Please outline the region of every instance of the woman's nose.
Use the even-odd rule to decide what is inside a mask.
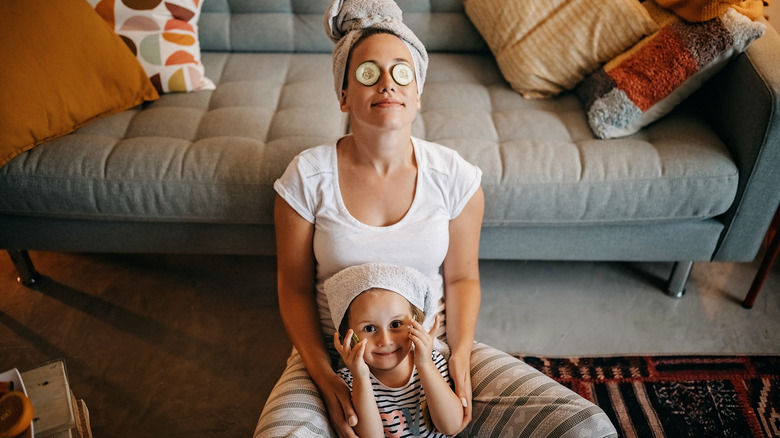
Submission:
[[[381,94],[387,91],[395,91],[395,83],[391,76],[391,73],[388,71],[384,71],[380,76],[377,85]]]

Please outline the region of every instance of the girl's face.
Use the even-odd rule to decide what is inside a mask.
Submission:
[[[401,68],[401,73],[411,71],[411,78],[414,78],[413,61],[411,53],[402,40],[392,34],[375,34],[364,39],[353,48],[347,70],[347,86],[342,92],[340,105],[342,111],[350,113],[353,128],[365,126],[388,130],[406,128],[411,129],[411,125],[421,104],[417,91],[417,82],[413,79],[406,85],[400,85],[393,77],[393,69],[400,64],[406,64],[412,70]],[[370,85],[363,85],[355,74],[359,71],[377,80]],[[366,72],[366,65],[370,65],[370,71]],[[397,69],[395,79],[399,79]],[[363,82],[369,83],[372,81],[366,81],[364,76]],[[401,79],[401,83],[407,82]]]
[[[403,373],[411,372],[411,359],[409,355],[412,343],[409,337],[409,326],[412,315],[411,307],[408,301],[402,296],[394,292],[383,289],[372,289],[358,295],[350,305],[348,319],[349,325],[357,335],[361,341],[367,340],[364,360],[376,377],[381,379],[381,373],[396,370]],[[408,366],[398,368],[402,363]]]

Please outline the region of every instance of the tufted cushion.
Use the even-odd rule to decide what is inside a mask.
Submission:
[[[323,15],[331,0],[253,1],[208,0],[203,4],[199,31],[202,50],[225,51],[308,52],[331,53],[334,44],[324,35]],[[404,22],[410,27],[426,46],[429,51],[486,51],[487,46],[464,14],[462,0],[437,0],[432,2],[415,0],[396,0],[403,12]]]
[[[143,111],[131,110],[99,121],[17,158],[0,170],[0,192],[13,195],[0,198],[0,211],[45,216],[172,222],[181,221],[258,224],[272,224],[273,182],[299,150],[339,137],[347,129],[331,89],[330,54],[277,54],[205,53],[206,73],[218,83],[216,91],[165,95]],[[485,225],[637,224],[717,216],[728,208],[736,191],[737,171],[725,148],[708,127],[683,105],[676,116],[660,122],[628,140],[595,140],[577,98],[569,93],[552,100],[527,101],[507,86],[491,55],[433,54],[420,113],[413,126],[415,136],[448,145],[482,168],[486,202]],[[55,159],[66,148],[73,162],[61,163]],[[24,196],[21,187],[32,187],[37,197]]]

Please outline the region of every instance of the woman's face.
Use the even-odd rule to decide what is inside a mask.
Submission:
[[[412,80],[408,85],[401,85],[393,79],[392,68],[399,64],[406,64],[413,68],[412,56],[407,46],[395,35],[381,33],[370,36],[358,43],[353,49],[347,69],[347,86],[342,92],[341,111],[351,113],[352,128],[372,127],[384,130],[395,130],[410,127],[420,106],[416,80]],[[371,85],[365,85],[356,78],[356,70],[367,62],[373,63],[378,70],[379,78]]]

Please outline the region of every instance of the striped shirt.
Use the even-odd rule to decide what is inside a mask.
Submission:
[[[409,382],[405,387],[391,388],[381,383],[372,374],[370,377],[376,401],[382,421],[386,437],[430,437],[443,438],[447,436],[438,432],[433,425],[427,405],[425,394],[415,366]],[[433,362],[448,384],[452,385],[448,370],[447,362],[439,352],[433,351]],[[338,372],[352,390],[353,378],[348,368],[344,367]]]

